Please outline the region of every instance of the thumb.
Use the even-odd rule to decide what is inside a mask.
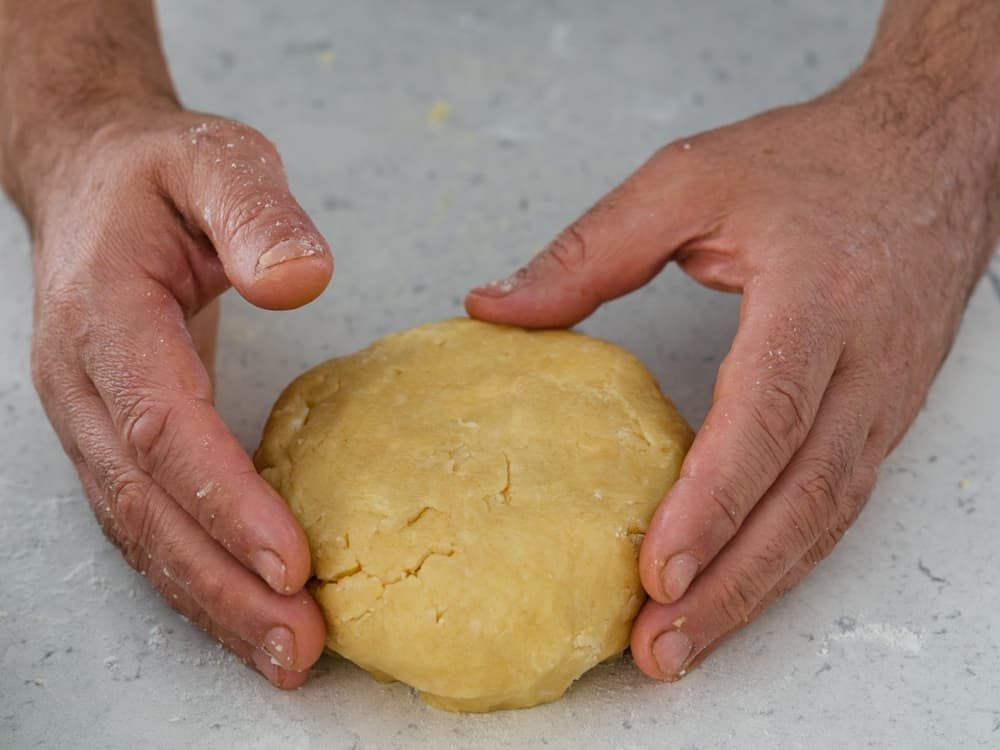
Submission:
[[[684,161],[690,158],[682,143],[665,147],[554,239],[525,266],[505,278],[473,289],[465,298],[466,309],[471,316],[488,321],[528,327],[568,327],[587,317],[600,305],[644,285],[661,270],[675,252],[704,233],[708,196],[694,189],[694,174]]]
[[[272,143],[253,128],[227,121],[201,124],[190,131],[193,154],[191,179],[173,194],[186,197],[186,205],[178,207],[208,238],[214,247],[228,279],[235,289],[252,304],[269,309],[289,309],[309,303],[322,292],[332,276],[333,260],[327,243],[306,213],[290,193],[280,157]]]

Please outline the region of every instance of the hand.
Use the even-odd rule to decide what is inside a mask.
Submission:
[[[674,485],[653,516],[639,556],[641,578],[650,598],[632,628],[632,654],[642,670],[656,679],[675,680],[703,658],[722,638],[745,624],[804,577],[828,553],[857,516],[875,481],[877,467],[910,426],[954,337],[968,295],[997,239],[996,213],[990,221],[990,170],[995,163],[974,141],[976,129],[951,110],[919,110],[917,93],[871,76],[861,75],[827,96],[667,145],[513,276],[474,290],[466,299],[467,310],[477,318],[532,327],[572,326],[600,304],[645,284],[671,259],[698,282],[715,289],[743,293],[738,334],[718,373],[712,407]]]
[[[210,370],[217,316],[215,298],[231,284],[250,302],[273,310],[303,305],[320,293],[332,274],[332,259],[323,238],[288,191],[280,160],[273,146],[260,134],[238,123],[167,107],[119,116],[64,158],[32,201],[36,284],[33,376],[46,410],[78,472],[102,529],[171,606],[201,626],[281,688],[300,686],[322,649],[325,631],[319,607],[302,588],[311,570],[306,537],[280,497],[257,475],[250,460],[214,409]]]

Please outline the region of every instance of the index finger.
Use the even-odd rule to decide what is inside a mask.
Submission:
[[[307,537],[279,495],[257,473],[252,462],[212,405],[210,380],[192,344],[178,303],[158,283],[146,278],[117,291],[116,300],[140,300],[140,311],[119,310],[101,318],[111,325],[89,339],[83,353],[85,370],[108,408],[123,448],[145,472],[214,538],[247,567],[257,572],[276,592],[288,594],[301,588],[311,572]]]

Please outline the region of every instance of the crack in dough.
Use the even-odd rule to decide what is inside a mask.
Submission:
[[[363,565],[359,563],[356,567],[346,573],[340,574],[329,579],[317,578],[322,584],[333,584],[340,583],[349,578],[359,575],[363,575],[376,580],[385,588],[393,585],[409,577],[418,578],[422,568],[429,558],[437,556],[451,559],[455,554],[455,549],[441,550],[431,550],[422,556],[413,568],[404,568],[402,574],[387,580],[365,570]]]
[[[319,590],[326,586],[335,586],[359,575],[378,583],[380,589],[372,606],[360,613],[337,621],[340,625],[357,621],[371,614],[375,609],[375,604],[383,600],[386,591],[393,586],[408,579],[414,579],[419,580],[420,574],[427,561],[433,557],[452,558],[455,554],[455,549],[431,550],[424,554],[412,568],[404,568],[401,574],[390,579],[384,579],[364,569],[363,565],[359,563],[353,568],[345,573],[339,574],[328,579],[316,578]],[[435,610],[436,621],[440,622],[442,611]]]
[[[501,488],[498,494],[502,497],[505,504],[510,504],[512,500],[511,465],[511,461],[507,453],[502,453],[505,464],[505,475],[504,484]]]

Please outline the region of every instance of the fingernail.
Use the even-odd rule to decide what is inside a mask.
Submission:
[[[322,247],[316,244],[305,243],[299,240],[287,240],[277,244],[260,255],[257,262],[256,273],[259,274],[287,261],[305,257],[315,256],[323,253]]]
[[[272,659],[271,663],[286,669],[291,669],[294,662],[294,637],[291,631],[285,626],[275,626],[269,630],[265,636],[262,647]]]
[[[476,295],[493,298],[500,298],[508,296],[516,289],[524,284],[528,275],[527,267],[516,270],[517,271],[505,278],[493,281],[481,286],[474,288],[470,293]]]
[[[255,649],[251,655],[251,659],[254,665],[260,673],[270,680],[276,674],[276,669],[280,666],[272,656],[263,650]]]
[[[681,552],[672,556],[661,571],[661,585],[664,593],[670,602],[676,601],[682,597],[698,572],[700,566],[698,561],[690,552]]]
[[[692,655],[694,644],[688,636],[679,631],[667,631],[655,639],[652,645],[652,653],[660,671],[666,680],[677,680],[685,674],[684,668]]]
[[[254,665],[261,674],[273,684],[280,687],[284,683],[285,679],[283,675],[287,674],[285,666],[266,651],[261,649],[255,649],[251,655],[251,659]]]
[[[268,584],[272,589],[280,593],[288,592],[288,586],[286,582],[286,566],[274,552],[268,549],[262,549],[255,552],[252,557],[253,568]]]

